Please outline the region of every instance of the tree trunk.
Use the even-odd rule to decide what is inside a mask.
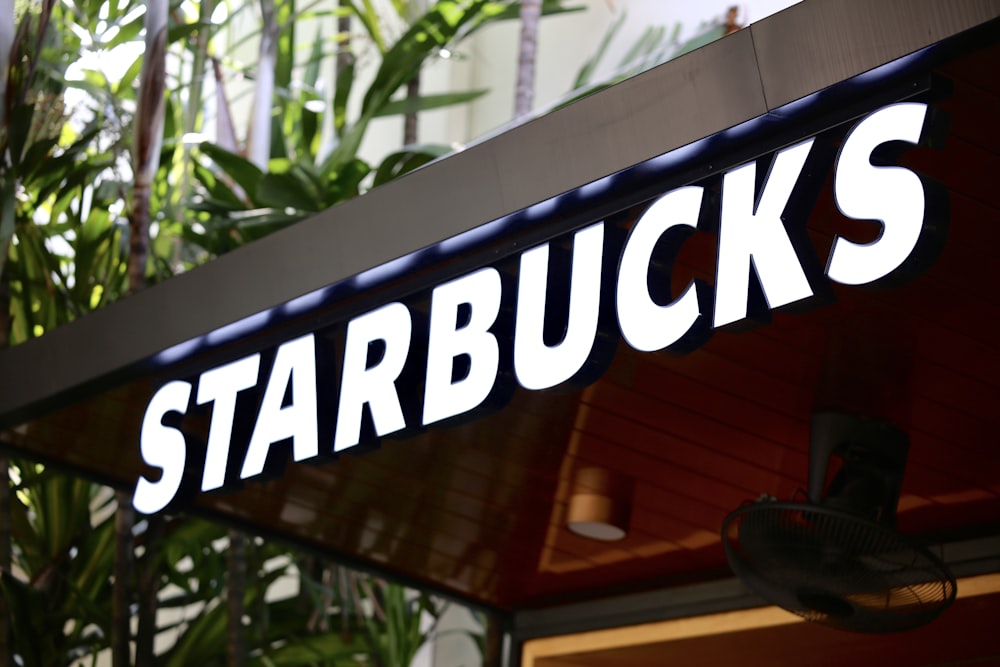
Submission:
[[[541,13],[541,0],[522,0],[520,7],[521,30],[516,83],[514,113],[515,119],[523,118],[531,112],[534,100],[535,76],[539,24]]]
[[[14,44],[15,34],[14,0],[0,0],[0,127],[6,127],[7,93],[7,86],[11,52]]]
[[[6,576],[11,572],[12,556],[11,516],[10,511],[11,495],[9,469],[9,459],[5,456],[0,456],[0,577]],[[11,329],[9,276],[5,262],[0,262],[0,350],[9,347]],[[0,667],[9,667],[12,663],[13,648],[10,630],[11,612],[8,606],[6,596],[0,594]],[[0,243],[0,259],[6,258],[10,243]]]
[[[9,459],[5,456],[0,456],[0,577],[8,575],[11,571],[12,562],[10,512],[11,493],[9,471]],[[10,313],[10,296],[8,275],[5,263],[0,265],[0,350],[8,348],[11,322]],[[8,606],[6,596],[0,595],[0,667],[7,667],[11,664],[12,648],[10,630],[10,610]],[[8,250],[8,244],[0,244],[0,252],[4,258]]]
[[[404,119],[404,126],[403,145],[406,146],[416,144],[418,140],[418,112],[412,111],[406,113]],[[414,100],[420,96],[420,74],[419,72],[407,83],[406,92],[406,96],[408,100]]]
[[[738,21],[739,11],[739,6],[732,6],[728,8],[724,24],[724,35],[729,35],[736,32],[745,26]]]
[[[225,83],[221,66],[219,59],[213,57],[212,63],[216,86],[216,140],[220,146],[234,153],[238,152],[239,148],[229,100],[225,90]]]
[[[350,0],[338,0],[338,6],[342,12],[337,21],[337,41],[336,56],[334,64],[334,83],[331,96],[332,122],[332,128],[335,139],[339,142],[346,130],[347,100],[340,100],[339,91],[349,91],[349,87],[341,88],[346,84],[350,84],[353,75],[350,71],[354,63],[354,55],[352,51],[351,34],[352,24],[350,15],[346,12],[350,5]]]
[[[113,596],[112,603],[112,620],[111,647],[113,667],[128,667],[131,663],[129,640],[131,635],[130,622],[130,594],[134,557],[132,531],[134,524],[134,512],[131,493],[126,491],[116,491],[117,508],[115,527],[116,538],[115,546]]]
[[[11,570],[11,540],[10,507],[11,497],[9,471],[9,459],[3,455],[0,459],[0,576],[7,576]],[[12,648],[10,630],[10,613],[5,596],[0,595],[0,667],[7,667],[11,664]],[[0,349],[7,346],[5,341],[0,341]]]
[[[494,613],[489,613],[485,615],[484,624],[484,632],[485,636],[483,662],[483,667],[501,667],[503,663],[503,642],[504,634],[502,622]]]
[[[129,218],[130,238],[128,269],[130,293],[134,293],[146,287],[146,268],[149,249],[150,205],[152,182],[157,172],[163,136],[165,105],[165,68],[166,60],[168,0],[147,0],[145,20],[146,35],[135,124],[133,159],[134,182],[132,208]]]
[[[10,340],[12,321],[10,312],[11,308],[9,273],[5,262],[0,261],[0,350],[7,348],[10,344]],[[0,241],[0,259],[6,259],[10,244],[8,240],[7,242]]]
[[[263,24],[261,33],[258,65],[247,145],[247,159],[265,171],[270,158],[272,105],[274,92],[279,32],[277,17],[273,0],[260,0]]]
[[[132,210],[129,216],[129,245],[128,266],[129,292],[134,293],[142,290],[147,286],[146,269],[148,260],[150,240],[149,231],[150,205],[150,188],[146,187],[142,189],[136,188],[133,193],[132,204]]]
[[[202,109],[202,100],[204,83],[209,58],[208,54],[209,32],[208,28],[201,28],[195,33],[194,52],[191,68],[191,76],[189,82],[187,104],[183,114],[183,134],[187,135],[195,132],[199,127],[199,116]],[[182,209],[190,199],[192,180],[193,166],[190,154],[190,145],[185,141],[181,149],[183,152],[180,202]],[[216,7],[215,0],[201,0],[198,4],[199,22],[207,27],[211,22],[211,17]],[[183,240],[181,236],[176,236],[173,246],[172,270],[179,273],[183,270],[182,255]],[[168,210],[166,214],[170,217],[180,217],[184,213]]]
[[[9,347],[11,330],[9,273],[7,269],[7,258],[12,234],[14,230],[14,204],[13,200],[0,202],[0,350]],[[15,37],[14,0],[0,0],[0,128],[7,130],[7,88],[11,54]],[[9,470],[9,459],[3,455],[0,459],[0,577],[6,576],[11,572],[12,542],[10,528],[10,508],[11,496]],[[0,594],[0,667],[9,667],[12,663],[13,649],[10,628],[12,615],[5,596]],[[10,172],[5,141],[0,149],[0,176],[5,176]],[[0,178],[0,197],[13,197],[17,187],[4,188],[4,179]],[[13,174],[8,174],[11,179],[15,178]]]
[[[202,108],[202,92],[208,61],[208,50],[209,30],[200,28],[196,34],[194,54],[192,64],[188,103],[184,113],[183,128],[184,133],[194,133],[198,126],[197,120]],[[199,21],[206,25],[210,24],[216,5],[216,0],[201,0],[199,4]]]
[[[247,581],[247,561],[246,538],[239,530],[231,529],[229,533],[229,547],[227,561],[228,568],[227,597],[227,626],[226,663],[227,667],[246,667],[246,645],[243,626],[244,604]]]
[[[138,623],[136,639],[136,667],[151,667],[155,664],[154,655],[154,643],[157,630],[156,624],[157,608],[157,594],[159,587],[160,546],[163,540],[165,526],[164,519],[160,516],[150,516],[147,520],[148,524],[144,541],[145,548],[142,557],[138,563],[137,589],[138,599]]]
[[[335,73],[338,79],[353,62],[353,54],[351,50],[351,41],[350,37],[351,25],[351,17],[346,13],[338,17],[337,23],[338,43],[335,65],[336,70]],[[340,0],[339,5],[342,9],[347,7],[347,0]]]
[[[413,111],[404,114],[404,123],[403,146],[416,144],[418,140],[418,112]],[[408,25],[413,26],[428,10],[428,2],[424,0],[408,0],[405,6],[405,19]],[[418,70],[415,76],[406,85],[406,100],[415,100],[419,97],[421,88],[420,71]]]
[[[132,159],[134,178],[131,211],[129,217],[130,238],[128,264],[129,292],[133,294],[147,287],[146,266],[148,261],[152,182],[157,172],[163,135],[165,104],[165,73],[167,36],[168,0],[147,0],[144,22],[146,31],[144,56],[141,70]],[[111,642],[113,667],[123,667],[131,664],[129,642],[131,636],[130,609],[132,577],[134,566],[134,532],[135,516],[131,491],[117,491],[117,503],[112,632]],[[139,626],[147,632],[153,626],[155,632],[156,596],[140,592]],[[146,641],[144,636],[142,646],[137,646],[136,664],[149,664],[152,660],[152,640]],[[147,582],[155,575],[145,570],[156,560],[151,556],[156,546],[147,541],[147,558],[143,558],[143,572],[140,579]]]
[[[10,327],[9,318],[9,289],[5,269],[10,240],[14,232],[14,203],[13,198],[17,188],[8,183],[8,179],[12,181],[17,178],[11,171],[6,137],[0,143],[0,196],[5,200],[0,203],[0,277],[3,281],[1,288],[5,290],[7,307],[0,312],[0,335],[5,337],[0,349],[7,347]],[[15,37],[14,0],[0,0],[0,130],[6,135],[9,125],[7,116],[8,110],[8,101],[7,93],[10,63]]]

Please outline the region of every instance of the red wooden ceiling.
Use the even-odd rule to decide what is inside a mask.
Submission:
[[[810,414],[817,408],[836,408],[890,419],[911,434],[911,449],[899,507],[901,532],[931,541],[1000,532],[1000,345],[997,341],[1000,310],[995,254],[1000,244],[1000,131],[999,49],[994,47],[949,64],[943,71],[955,84],[954,95],[939,105],[954,115],[945,150],[912,150],[905,162],[944,183],[950,192],[952,226],[944,253],[924,276],[890,292],[837,287],[835,303],[803,313],[775,313],[771,323],[743,333],[721,332],[690,355],[638,354],[622,344],[605,378],[577,393],[517,393],[508,408],[484,419],[402,440],[386,440],[378,450],[318,466],[290,465],[282,477],[232,493],[199,496],[197,506],[285,537],[506,610],[729,575],[718,533],[725,514],[763,493],[787,500],[806,484]],[[17,449],[131,486],[142,469],[138,451],[139,424],[152,387],[149,380],[114,389],[7,433],[3,438]],[[605,544],[576,536],[563,526],[574,473],[584,466],[599,466],[626,480],[631,488],[631,518],[626,539]],[[713,272],[715,236],[699,232],[684,246],[677,281]],[[834,232],[846,228],[826,188],[810,221],[810,233],[820,256],[825,258]]]

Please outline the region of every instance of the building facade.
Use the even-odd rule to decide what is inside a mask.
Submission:
[[[1000,240],[1000,202],[993,182],[1000,166],[998,2],[805,1],[728,37],[559,111],[509,131],[0,356],[0,375],[24,380],[0,393],[4,447],[135,490],[140,511],[193,511],[260,530],[493,611],[506,619],[509,664],[549,667],[686,663],[832,664],[873,662],[989,664],[997,658],[990,627],[1000,600],[1000,457],[996,445],[1000,367],[992,246]],[[870,631],[891,618],[941,615],[910,633],[846,635],[779,610],[761,596],[775,569],[741,580],[732,575],[754,540],[789,539],[788,525],[755,534],[746,522],[732,533],[731,512],[775,500],[797,502],[792,524],[812,531],[790,568],[820,559],[794,594],[802,612]],[[849,527],[905,535],[909,562],[888,546],[861,554],[882,563],[882,609],[865,606],[873,588],[820,589],[854,539],[841,533],[828,548],[805,504],[844,500]],[[830,437],[858,447],[836,450],[853,495],[816,464]],[[896,604],[895,592],[937,585],[937,598]],[[841,432],[829,414],[881,429]],[[906,442],[901,459],[883,453],[898,433]],[[108,333],[126,329],[133,335],[108,347]],[[881,500],[865,499],[871,479]]]

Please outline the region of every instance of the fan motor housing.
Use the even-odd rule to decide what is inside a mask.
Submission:
[[[923,547],[911,543],[895,531],[896,513],[909,442],[904,432],[887,423],[835,413],[819,413],[812,419],[808,503],[765,501],[745,505],[723,520],[722,540],[731,569],[749,587],[769,601],[814,622],[857,632],[893,632],[915,628],[932,620],[953,602],[957,589],[954,577],[942,560]],[[839,456],[841,465],[829,483],[825,484],[832,459]]]

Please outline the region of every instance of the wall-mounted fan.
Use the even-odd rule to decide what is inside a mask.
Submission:
[[[889,424],[836,413],[817,413],[812,418],[808,502],[755,501],[731,513],[723,522],[722,539],[731,568],[746,585],[767,600],[809,620],[843,629],[864,632],[895,632],[920,626],[930,621],[951,604],[956,594],[956,581],[944,562],[924,547],[912,544],[895,531],[896,511],[909,442],[905,434]],[[836,457],[843,463],[827,487],[826,480],[830,461]]]

